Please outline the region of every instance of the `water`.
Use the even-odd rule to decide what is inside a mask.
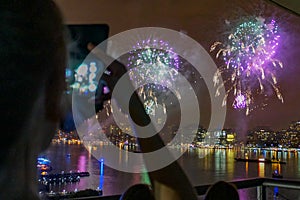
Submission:
[[[239,149],[235,150],[215,149],[189,149],[178,161],[191,181],[193,185],[211,184],[219,180],[223,180],[228,181],[247,178],[262,177],[271,177],[273,171],[276,169],[287,179],[296,179],[300,180],[300,161],[298,152],[278,152],[257,150],[247,151],[249,157],[256,158],[262,156],[268,158],[275,156],[282,160],[287,162],[287,164],[273,164],[238,162],[234,161],[234,157],[245,155],[246,152]],[[72,171],[87,171],[91,173],[90,177],[83,177],[79,183],[76,183],[50,186],[50,189],[54,191],[73,191],[76,189],[81,190],[89,188],[94,189],[99,188],[103,190],[104,195],[108,195],[121,194],[130,186],[137,183],[147,183],[149,180],[146,174],[134,174],[117,171],[104,165],[103,170],[101,170],[101,163],[90,154],[83,145],[53,144],[41,155],[50,159],[53,167],[53,173],[59,173],[63,171],[67,172]],[[240,195],[249,196],[251,192],[254,199],[257,196],[251,191],[240,191]]]

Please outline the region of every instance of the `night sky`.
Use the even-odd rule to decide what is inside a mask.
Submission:
[[[205,17],[201,18],[202,23],[200,23],[199,30],[208,30],[196,35],[189,35],[194,38],[198,38],[199,43],[209,52],[210,47],[215,41],[219,41],[223,42],[229,34],[228,30],[236,24],[242,23],[241,18],[249,16],[260,16],[268,20],[275,19],[278,24],[280,35],[279,45],[276,53],[274,57],[278,58],[283,64],[283,69],[277,68],[276,75],[279,87],[284,99],[284,103],[277,99],[275,93],[271,90],[264,91],[272,95],[265,102],[267,106],[261,106],[254,110],[246,117],[245,111],[233,109],[230,103],[227,103],[227,114],[224,128],[234,128],[243,140],[248,130],[263,126],[268,126],[275,131],[283,129],[287,129],[292,121],[300,120],[300,33],[300,15],[297,15],[269,1],[242,1],[234,0],[229,3],[222,1],[214,1],[205,5],[210,8],[210,12],[205,14]],[[221,60],[215,58],[216,52],[210,52],[210,54],[218,66],[222,64]],[[254,101],[260,102],[262,96],[254,96]],[[229,21],[230,25],[226,25],[225,21]],[[206,125],[208,118],[203,120]],[[232,101],[232,96],[228,99]]]
[[[210,46],[216,41],[223,41],[228,35],[228,26],[224,21],[229,21],[231,27],[241,22],[241,18],[247,16],[260,16],[266,19],[276,19],[281,37],[279,46],[275,57],[282,61],[284,67],[276,71],[279,86],[285,102],[281,103],[274,94],[266,103],[269,104],[263,108],[259,108],[253,111],[247,116],[244,111],[234,110],[228,103],[226,120],[224,128],[235,128],[240,136],[245,136],[247,130],[251,129],[257,126],[269,126],[274,130],[279,130],[287,128],[292,121],[300,120],[300,82],[299,78],[300,72],[300,16],[292,13],[267,0],[234,0],[230,1],[224,0],[216,0],[166,1],[162,2],[157,0],[145,3],[146,2],[129,1],[125,4],[121,0],[114,3],[92,0],[88,3],[84,3],[80,0],[57,0],[66,18],[66,23],[107,23],[110,27],[110,36],[132,28],[149,26],[170,28],[178,31],[183,30],[189,36],[197,41],[209,52]],[[201,112],[205,113],[209,112],[209,101],[204,92],[200,104]],[[215,59],[215,51],[209,54],[219,66],[220,60]],[[200,85],[199,93],[200,97],[205,90],[205,86]],[[208,124],[209,117],[203,117],[202,121],[204,125]],[[88,13],[82,12],[82,8],[90,11]]]
[[[263,108],[256,109],[247,116],[242,112],[235,110],[228,106],[228,113],[225,126],[229,127],[233,127],[244,132],[249,129],[259,126],[269,126],[274,130],[286,129],[292,121],[300,120],[300,81],[299,77],[300,73],[300,17],[270,3],[264,3],[264,1],[257,5],[242,4],[233,9],[244,11],[249,15],[259,13],[264,19],[275,19],[278,23],[280,34],[281,36],[279,45],[277,52],[276,57],[283,62],[283,69],[278,68],[276,71],[279,86],[284,99],[284,103],[282,103],[277,99],[275,95],[269,98],[266,102],[268,105]],[[229,20],[232,17],[231,12],[224,12],[224,18]],[[222,38],[222,26],[218,26],[218,31],[217,38]]]

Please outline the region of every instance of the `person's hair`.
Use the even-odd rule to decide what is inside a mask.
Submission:
[[[64,26],[60,12],[52,0],[2,0],[0,6],[0,60],[1,64],[0,81],[0,88],[1,98],[0,102],[1,118],[1,131],[7,139],[1,143],[0,151],[4,154],[3,150],[8,149],[20,134],[31,113],[34,104],[43,89],[45,93],[46,118],[51,121],[58,121],[60,116],[59,112],[60,98],[64,86],[65,60],[66,56],[64,36]]]
[[[155,200],[153,192],[149,185],[145,184],[136,184],[130,187],[124,192],[120,198],[120,200],[142,200],[140,199],[147,200]]]
[[[239,195],[237,189],[233,184],[223,181],[218,181],[209,188],[205,197],[205,200],[221,200],[226,199],[235,200],[239,200]]]

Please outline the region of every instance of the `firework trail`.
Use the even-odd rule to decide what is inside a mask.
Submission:
[[[148,39],[150,40],[140,42],[135,46],[133,51],[129,52],[129,55],[127,67],[129,72],[130,79],[138,86],[142,83],[147,83],[138,89],[139,96],[143,98],[145,108],[147,113],[151,115],[155,115],[155,109],[160,101],[161,103],[165,114],[166,110],[166,107],[162,99],[157,97],[162,93],[166,92],[168,87],[172,86],[177,77],[180,66],[179,56],[173,52],[173,50],[168,43],[161,40],[152,40]]]
[[[234,99],[231,105],[236,109],[245,109],[246,116],[254,107],[254,96],[258,94],[267,96],[266,91],[267,85],[271,86],[278,99],[283,103],[283,98],[278,86],[275,72],[277,68],[283,68],[282,62],[275,58],[275,56],[280,36],[278,32],[278,27],[274,19],[266,23],[264,18],[258,17],[244,22],[235,27],[232,32],[228,35],[227,39],[224,43],[217,41],[211,47],[210,52],[217,51],[216,58],[220,58],[224,61],[224,65],[217,70],[213,79],[215,87],[217,87],[216,96],[220,95],[218,90],[222,87],[228,87],[226,94],[223,100],[223,106],[225,106],[228,100],[228,95],[232,92]],[[226,81],[222,82],[222,75],[225,80]]]

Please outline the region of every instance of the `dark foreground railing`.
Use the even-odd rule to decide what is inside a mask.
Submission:
[[[257,190],[257,199],[260,200],[266,200],[267,198],[267,190],[265,190],[269,187],[275,187],[289,189],[300,190],[300,181],[294,180],[281,179],[267,178],[253,178],[249,179],[244,179],[232,181],[229,182],[233,184],[239,189],[256,188]],[[209,187],[211,186],[209,185],[200,185],[202,186],[197,186],[195,187],[199,196],[204,195]],[[285,198],[280,198],[283,199]]]
[[[243,189],[252,188],[256,188],[257,192],[257,199],[260,200],[266,200],[267,198],[267,190],[265,190],[269,187],[274,187],[283,188],[287,189],[300,190],[300,181],[294,180],[279,179],[265,178],[252,178],[248,179],[244,179],[232,181],[228,181],[231,183],[235,185],[239,190]],[[121,195],[112,195],[114,196],[110,196],[84,197],[76,198],[76,200],[119,200],[120,196]],[[206,192],[211,185],[207,185],[196,186],[195,188],[199,196],[205,195]]]

